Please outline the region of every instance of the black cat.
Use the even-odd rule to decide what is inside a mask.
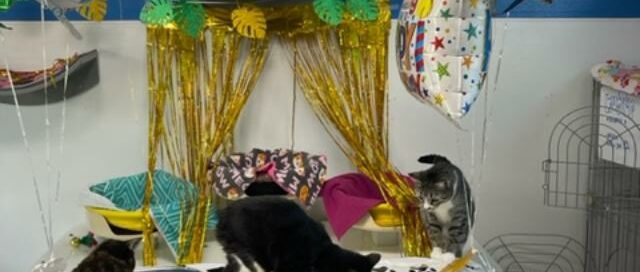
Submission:
[[[99,245],[71,272],[130,272],[134,271],[135,265],[135,258],[133,250],[131,249],[132,243],[113,240],[107,240]]]
[[[228,263],[226,267],[212,271],[236,272],[243,267],[251,271],[286,272],[370,272],[381,256],[377,254],[370,254],[366,256],[341,248],[333,243],[322,225],[310,218],[300,206],[294,202],[279,196],[258,196],[245,198],[234,202],[220,212],[216,235],[227,256]]]

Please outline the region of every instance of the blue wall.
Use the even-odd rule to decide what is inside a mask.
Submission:
[[[145,0],[108,0],[108,5],[107,14],[105,20],[138,20],[140,11],[145,3]],[[29,1],[17,2],[8,12],[0,12],[0,21],[21,20],[27,20],[31,21],[36,20],[40,20],[40,3],[35,0],[31,0]],[[71,20],[85,20],[72,10],[65,15]],[[45,11],[46,19],[49,20],[55,20],[55,18],[49,11]]]
[[[640,0],[554,0],[554,3],[550,5],[542,3],[542,0],[527,0],[511,12],[510,16],[516,18],[530,17],[537,18],[640,18]],[[137,20],[139,12],[144,4],[144,0],[108,0],[109,6],[106,18],[108,20]],[[7,12],[0,12],[0,21],[15,20],[40,20],[40,5],[34,0],[21,2],[16,3],[14,7]],[[497,0],[497,11],[503,11],[511,4],[513,0]],[[402,0],[391,0],[394,17],[400,7]],[[74,21],[82,18],[74,12],[69,12],[67,16]],[[55,18],[47,11],[47,19],[51,20]]]
[[[640,0],[554,0],[552,4],[546,4],[539,0],[526,0],[513,10],[510,15],[512,17],[532,17],[547,18],[551,17],[558,18],[640,18]],[[514,0],[498,0],[497,11],[503,12]]]

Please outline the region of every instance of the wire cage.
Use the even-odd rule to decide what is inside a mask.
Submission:
[[[589,258],[585,248],[582,244],[570,237],[561,235],[549,234],[505,234],[496,237],[487,242],[483,247],[504,270],[504,272],[577,272],[587,271],[586,265],[593,265],[592,261],[585,261]]]
[[[609,88],[595,82],[593,94],[593,105],[571,111],[561,118],[554,127],[549,138],[547,158],[543,161],[544,183],[544,203],[548,206],[583,210],[587,212],[587,226],[586,251],[594,257],[587,259],[586,271],[610,271],[623,272],[640,271],[640,125],[634,117],[636,105],[640,105],[640,97],[635,97]]]

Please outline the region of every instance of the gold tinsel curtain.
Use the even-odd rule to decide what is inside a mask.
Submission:
[[[243,38],[232,29],[230,8],[207,8],[206,30],[196,38],[188,37],[171,24],[160,27],[149,27],[147,40],[150,99],[149,134],[149,173],[143,208],[145,225],[143,258],[145,265],[153,265],[155,261],[152,240],[153,224],[149,215],[149,210],[153,187],[152,173],[158,166],[158,154],[163,158],[160,166],[193,183],[199,191],[197,203],[182,202],[182,217],[178,255],[178,264],[197,262],[202,259],[207,220],[206,216],[214,201],[207,174],[210,159],[217,160],[232,148],[234,126],[263,69],[270,40]],[[328,26],[318,18],[310,4],[262,8],[268,31],[267,36],[278,36],[291,53],[293,68],[306,98],[320,121],[336,143],[359,170],[376,182],[386,200],[402,218],[403,245],[405,253],[412,256],[429,256],[431,245],[415,204],[414,190],[388,159],[388,40],[391,17],[388,0],[380,0],[378,20],[369,22],[358,21],[347,13],[339,27]],[[470,253],[452,264],[444,271],[460,271],[474,254]]]
[[[390,24],[390,15],[387,1],[381,1],[379,20],[374,22],[346,21],[336,28],[320,28],[315,31],[290,35],[283,35],[283,42],[292,54],[294,69],[305,96],[318,118],[343,152],[361,172],[372,178],[380,188],[384,197],[402,217],[403,248],[406,254],[414,256],[426,256],[430,255],[431,245],[415,206],[415,194],[413,189],[399,173],[389,160],[387,136],[388,62],[388,40]]]
[[[268,50],[269,39],[248,39],[240,36],[226,26],[210,26],[197,39],[186,35],[169,25],[164,27],[151,27],[147,29],[147,51],[150,113],[149,118],[149,173],[160,167],[167,169],[174,174],[194,184],[199,194],[197,203],[182,202],[181,227],[177,263],[182,264],[199,262],[202,258],[206,233],[207,215],[212,206],[213,198],[207,173],[212,154],[216,157],[222,156],[229,150],[233,140],[233,133],[237,120],[263,69]],[[143,259],[145,265],[153,265],[155,261],[152,236],[153,227],[149,215],[149,209],[153,187],[153,175],[149,174],[143,207],[146,226],[143,237],[144,247]],[[158,163],[159,154],[162,162]]]

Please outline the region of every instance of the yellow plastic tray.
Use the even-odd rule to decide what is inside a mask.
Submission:
[[[143,231],[143,215],[141,210],[133,211],[125,211],[108,209],[104,208],[90,207],[85,207],[89,212],[93,212],[102,216],[111,224],[120,228],[135,231]]]
[[[402,222],[400,216],[393,209],[391,205],[385,202],[385,203],[380,204],[370,210],[370,214],[377,225],[381,227],[397,227],[401,226]]]

